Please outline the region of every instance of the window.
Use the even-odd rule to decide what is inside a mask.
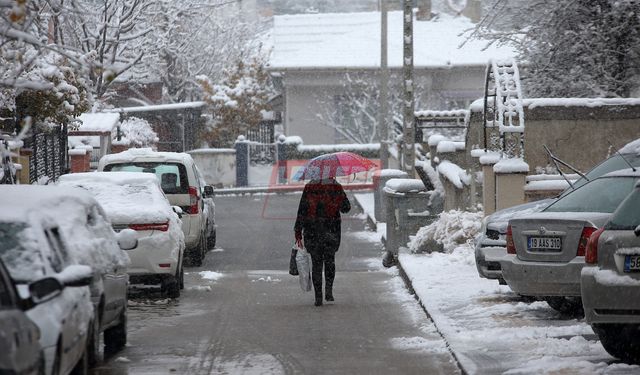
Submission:
[[[593,212],[612,213],[633,188],[637,179],[632,177],[606,177],[594,180],[564,196],[544,210],[546,212]]]
[[[636,188],[621,204],[607,225],[607,229],[618,230],[633,230],[640,225],[640,210],[638,209],[640,206],[640,188]]]
[[[147,162],[135,162],[131,163],[109,164],[104,167],[104,171],[120,171],[139,172],[154,173],[157,177],[165,194],[188,194],[188,189],[189,185],[187,171],[184,165],[177,163]]]
[[[66,264],[68,261],[66,250],[60,237],[59,233],[58,228],[52,228],[45,231],[46,237],[49,244],[51,251],[49,255],[48,253],[48,258],[55,272],[59,273],[64,269]]]

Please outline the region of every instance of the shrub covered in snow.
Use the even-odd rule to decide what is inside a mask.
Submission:
[[[468,242],[474,238],[481,228],[481,224],[483,217],[483,211],[473,212],[453,210],[446,212],[442,212],[437,220],[428,226],[422,227],[412,239],[409,244],[409,249],[413,252],[426,252],[441,251],[450,252],[460,245]]]
[[[146,120],[134,117],[130,117],[122,121],[120,125],[120,140],[117,140],[117,129],[114,129],[112,133],[113,144],[120,145],[128,145],[138,147],[150,147],[159,141],[159,139],[156,133],[151,126]]]

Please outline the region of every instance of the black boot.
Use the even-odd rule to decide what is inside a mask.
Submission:
[[[315,302],[315,306],[322,306],[323,304],[322,297],[319,297],[321,298],[316,297]]]
[[[334,301],[334,298],[332,294],[332,290],[331,289],[327,289],[325,295],[325,300],[328,301]]]

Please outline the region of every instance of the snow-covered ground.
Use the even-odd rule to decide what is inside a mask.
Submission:
[[[584,320],[563,317],[544,302],[524,300],[515,294],[506,286],[500,286],[496,281],[480,278],[476,269],[473,249],[470,244],[461,244],[445,253],[417,254],[402,251],[399,256],[400,265],[420,301],[464,369],[470,374],[549,374],[627,374],[640,373],[640,367],[621,363],[606,353],[590,327]],[[372,200],[358,194],[355,198],[368,214],[373,212]],[[371,233],[369,238],[373,241],[380,239],[380,233]]]

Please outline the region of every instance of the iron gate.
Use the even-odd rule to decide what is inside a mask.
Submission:
[[[45,177],[49,180],[56,181],[58,177],[67,172],[68,168],[67,137],[67,129],[66,125],[59,125],[43,131],[35,128],[30,136],[24,139],[24,148],[31,149],[32,153],[30,160],[30,171],[29,175],[30,183],[34,183]]]

